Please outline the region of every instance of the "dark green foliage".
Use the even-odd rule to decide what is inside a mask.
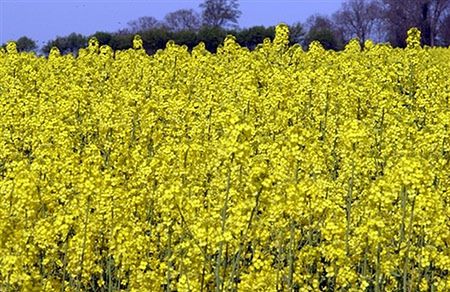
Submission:
[[[112,43],[113,36],[111,33],[107,32],[97,32],[95,33],[88,38],[94,37],[98,40],[100,45],[110,45],[111,47],[111,41]]]
[[[172,39],[178,44],[183,44],[187,46],[191,49],[196,46],[199,42],[199,38],[197,33],[195,31],[191,30],[183,30],[173,34],[173,38]]]
[[[246,47],[250,49],[254,49],[258,44],[262,43],[265,38],[269,38],[273,39],[275,35],[275,27],[271,26],[270,27],[258,26],[243,29],[236,34],[236,39],[239,44]]]
[[[198,40],[205,43],[206,49],[210,51],[211,52],[215,52],[218,46],[223,43],[224,40],[228,33],[229,32],[224,29],[219,27],[214,27],[204,26],[199,30],[198,35]]]
[[[163,49],[166,45],[167,42],[172,39],[172,33],[167,30],[168,29],[160,28],[156,28],[154,29],[149,30],[139,33],[137,33],[141,35],[144,45],[145,50],[148,54],[152,54],[154,53],[159,49]]]
[[[75,33],[71,33],[70,35],[63,37],[58,37],[55,39],[50,41],[42,48],[42,52],[47,55],[50,51],[52,47],[57,47],[63,55],[64,54],[69,53],[76,54],[80,48],[86,47],[88,38],[80,34]]]
[[[133,35],[131,34],[114,34],[111,40],[110,45],[114,50],[124,50],[132,47]]]
[[[35,41],[25,36],[23,36],[13,42],[16,42],[16,45],[18,52],[26,52],[35,51],[38,47]],[[4,44],[0,46],[1,48],[6,49],[6,43],[4,43]]]
[[[305,47],[308,47],[311,42],[315,41],[319,41],[325,49],[340,50],[344,48],[344,42],[342,34],[336,27],[329,17],[320,15],[316,15],[309,18],[307,22],[309,27],[309,30],[305,37],[304,42]]]
[[[305,41],[308,46],[311,42],[315,41],[319,41],[325,49],[340,50],[342,49],[343,45],[337,38],[334,33],[334,32],[329,29],[311,29],[305,39]]]
[[[20,52],[28,52],[33,51],[37,49],[37,45],[35,41],[25,36],[22,36],[16,41],[17,49]]]

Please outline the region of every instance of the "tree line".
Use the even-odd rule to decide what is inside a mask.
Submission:
[[[291,33],[291,43],[299,43],[306,49],[312,41],[319,41],[326,49],[341,50],[350,39],[358,38],[362,44],[369,38],[377,42],[388,42],[395,47],[405,47],[406,31],[411,27],[418,27],[422,32],[422,45],[437,46],[450,46],[450,0],[345,0],[340,9],[331,15],[312,15],[303,23],[299,22],[289,25]],[[126,49],[132,47],[132,40],[135,34],[140,34],[143,40],[145,50],[151,54],[164,47],[170,39],[191,49],[200,42],[204,43],[207,49],[213,52],[223,41],[228,34],[234,35],[239,44],[252,49],[266,38],[273,38],[275,33],[275,26],[255,26],[241,29],[238,24],[241,13],[238,0],[205,0],[199,5],[200,13],[193,9],[182,9],[168,13],[161,21],[151,16],[145,16],[128,22],[126,27],[114,32],[97,32],[92,35],[83,35],[76,32],[66,36],[59,36],[47,42],[40,51],[44,54],[48,54],[51,48],[55,46],[59,48],[62,53],[76,53],[79,49],[86,46],[89,38],[96,37],[102,45],[108,45],[115,49]],[[18,51],[37,51],[37,46],[34,40],[24,36],[17,40]]]

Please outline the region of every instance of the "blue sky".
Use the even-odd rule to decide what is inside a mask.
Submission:
[[[110,1],[102,0],[92,0],[88,1],[74,0],[0,0],[0,44],[9,40],[13,40],[25,35],[37,41],[38,45],[42,46],[45,42],[58,36],[63,36],[75,32],[87,35],[100,31],[115,31],[126,26],[127,22],[142,16],[152,16],[162,20],[165,14],[183,8],[192,8],[198,11],[201,0],[114,0]],[[324,14],[330,14],[340,8],[342,0],[280,0],[276,1],[260,0],[239,0],[242,14],[238,24],[242,27],[257,25],[274,25],[280,22],[284,22],[289,24],[299,21],[304,22],[308,16],[319,13]]]

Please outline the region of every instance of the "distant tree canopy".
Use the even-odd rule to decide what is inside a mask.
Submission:
[[[199,5],[202,10],[202,19],[203,25],[217,27],[224,27],[228,25],[237,25],[241,12],[239,9],[239,4],[237,0],[206,0]]]
[[[338,29],[342,31],[346,42],[353,38],[358,38],[362,44],[369,38],[374,38],[374,33],[377,29],[381,21],[382,13],[382,8],[379,2],[374,0],[350,0],[342,3],[342,8],[333,15],[333,20]]]
[[[248,49],[253,49],[259,44],[263,42],[265,38],[269,38],[273,39],[275,35],[275,27],[271,26],[269,27],[259,26],[255,26],[249,28],[243,29],[236,34],[236,38],[237,42],[243,46],[250,48]]]
[[[433,46],[445,43],[446,41],[438,38],[448,27],[445,22],[445,18],[450,14],[450,0],[409,0],[406,6],[403,0],[383,0],[383,12],[384,29],[387,39],[394,46],[398,46],[405,47],[405,38],[407,30],[411,27],[416,27],[420,29],[422,33],[422,42],[427,45]]]
[[[17,49],[20,52],[28,52],[36,50],[38,48],[36,42],[33,40],[25,36],[22,36],[16,41]]]
[[[113,38],[113,34],[108,32],[103,32],[99,31],[90,36],[90,37],[94,37],[98,40],[100,45],[111,44],[111,42]]]
[[[146,52],[150,54],[154,53],[159,49],[163,49],[169,40],[173,40],[176,44],[185,45],[190,49],[196,46],[199,42],[203,42],[209,51],[215,52],[218,46],[222,44],[226,36],[229,34],[236,36],[237,42],[242,46],[253,49],[266,38],[273,38],[275,34],[275,27],[271,27],[257,26],[238,30],[234,30],[217,27],[203,26],[196,30],[180,30],[174,31],[165,27],[160,27],[138,32],[142,38]],[[43,47],[42,52],[47,55],[53,46],[58,47],[62,54],[71,53],[76,54],[78,50],[86,45],[89,38],[96,37],[101,45],[109,45],[115,50],[124,50],[132,47],[132,41],[135,34],[97,32],[92,35],[88,36],[73,34],[63,37],[58,37],[54,40],[50,41]]]
[[[348,41],[353,38],[358,38],[361,43],[370,38],[379,41],[388,41],[394,46],[405,47],[406,32],[411,27],[418,27],[422,32],[422,43],[428,45],[450,45],[450,0],[409,0],[407,5],[401,0],[345,0],[338,11],[331,16],[323,15],[314,15],[308,18],[305,23],[296,22],[290,26],[290,44],[301,43],[306,50],[311,42],[318,41],[327,49],[341,50]],[[151,16],[144,16],[128,22],[127,26],[115,32],[98,32],[89,36],[85,36],[75,33],[49,41],[42,49],[43,54],[47,54],[53,46],[58,47],[63,54],[68,53],[76,54],[79,49],[86,46],[89,37],[96,37],[102,45],[109,45],[115,50],[131,48],[134,34],[141,34],[145,50],[150,54],[165,47],[168,41],[172,40],[191,49],[200,42],[204,42],[207,49],[214,52],[228,34],[233,34],[240,45],[253,49],[266,38],[273,38],[275,34],[274,26],[257,26],[242,28],[237,26],[240,13],[238,0],[204,0],[199,6],[200,12],[190,9],[180,9],[166,14],[163,20],[159,20]],[[22,51],[36,50],[37,46],[32,40],[25,36],[17,40],[18,49]]]
[[[192,9],[181,9],[176,11],[168,13],[164,19],[164,23],[171,31],[194,30],[198,30],[201,26],[201,18],[199,14]]]
[[[163,23],[152,16],[146,16],[127,22],[128,26],[125,30],[125,32],[133,34],[140,33],[138,32],[149,30],[156,28],[160,28],[163,24]]]
[[[330,27],[335,27],[331,30],[340,31],[345,42],[352,38],[358,38],[362,42],[369,38],[374,38],[380,41],[388,41],[395,47],[405,47],[407,32],[411,27],[417,27],[422,33],[422,44],[431,46],[440,45],[448,45],[450,42],[450,0],[345,0],[338,11],[334,14]],[[308,33],[309,39],[320,38],[328,38],[332,35],[322,30],[318,30],[314,25]]]
[[[307,47],[314,41],[319,41],[325,49],[339,50],[343,48],[344,44],[342,33],[338,29],[330,18],[326,16],[319,15],[315,15],[308,18],[306,25],[308,28],[308,32],[305,37],[303,45]]]
[[[48,42],[43,46],[42,50],[45,54],[49,53],[52,47],[57,47],[63,55],[64,54],[69,53],[76,54],[79,49],[85,47],[87,44],[88,39],[87,37],[77,33],[71,33],[70,35],[62,37],[59,36],[55,39]]]
[[[16,43],[16,47],[18,52],[28,52],[35,51],[39,48],[38,47],[35,41],[28,37],[24,36],[21,37],[15,41]],[[0,47],[5,48],[6,48],[6,44],[4,44]]]
[[[443,18],[441,26],[443,28],[439,31],[438,38],[440,43],[444,46],[449,46],[450,44],[450,13]]]
[[[301,43],[304,41],[305,33],[306,35],[305,29],[303,24],[299,22],[297,22],[289,26],[290,35],[290,39],[291,43]],[[273,28],[275,28],[274,25]]]

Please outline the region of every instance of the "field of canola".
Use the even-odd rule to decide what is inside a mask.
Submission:
[[[17,53],[14,42],[0,56],[0,292],[9,291],[433,291],[450,291],[450,104],[450,48],[421,48],[419,30],[410,30],[406,49],[394,49],[388,45],[365,42],[363,49],[355,39],[341,52],[327,51],[314,42],[306,53],[299,45],[288,46],[288,27],[279,25],[274,40],[267,40],[253,51],[240,47],[230,35],[214,55],[200,44],[191,51],[170,42],[153,56],[146,55],[138,35],[131,50],[114,52],[94,39],[77,56],[61,55],[55,47],[47,59],[30,53]]]

